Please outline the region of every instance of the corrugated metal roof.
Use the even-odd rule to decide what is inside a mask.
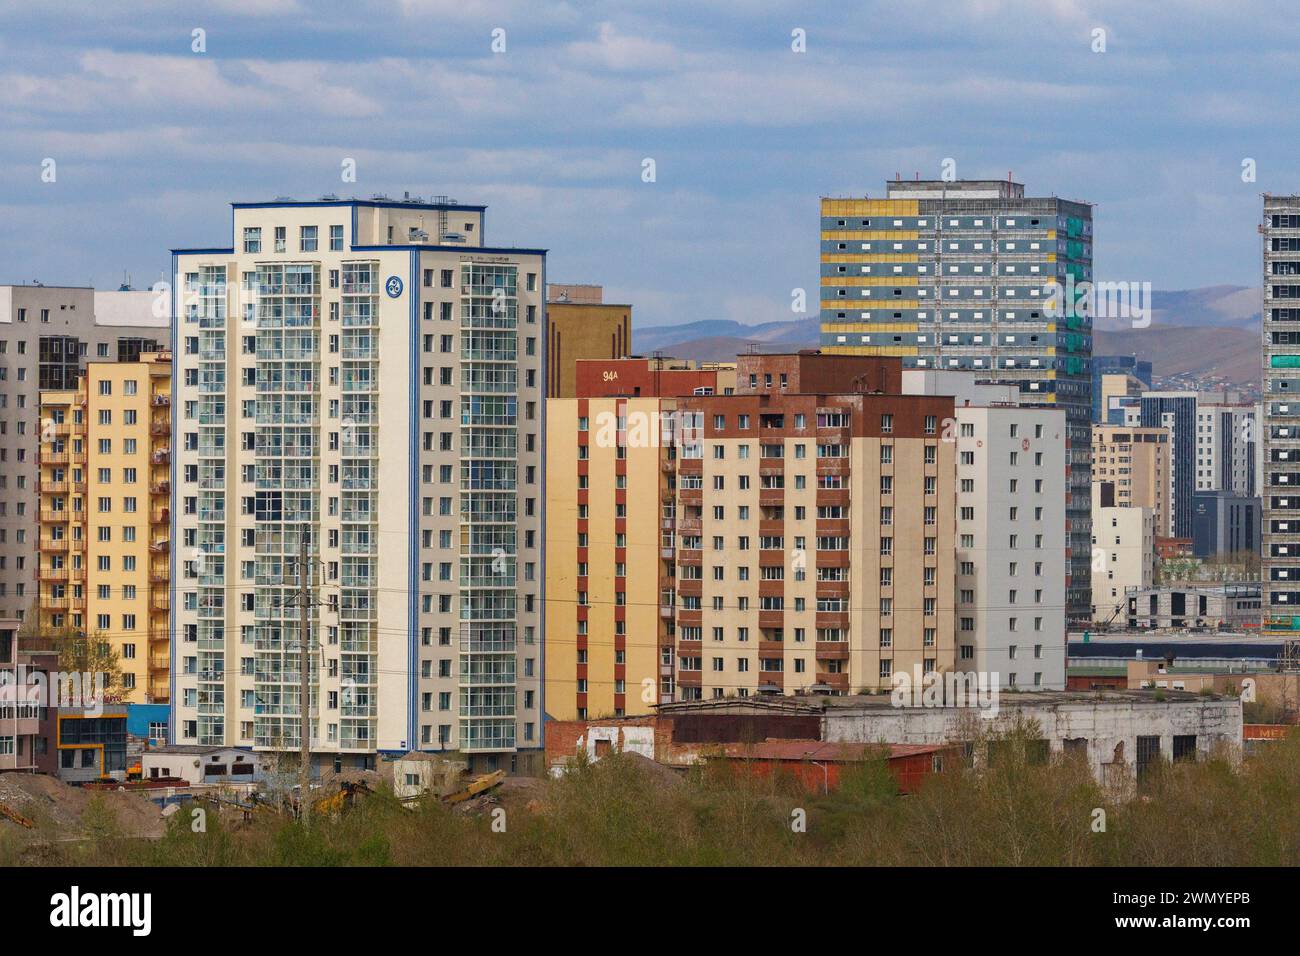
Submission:
[[[944,750],[944,745],[914,744],[889,744],[875,745],[807,740],[789,740],[769,739],[762,742],[747,744],[731,744],[723,746],[723,753],[727,758],[802,761],[845,762],[862,761],[887,749],[888,758],[893,759]]]

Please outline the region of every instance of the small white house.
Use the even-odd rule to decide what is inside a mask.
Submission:
[[[145,750],[141,758],[142,779],[179,778],[192,785],[205,784],[252,784],[259,778],[259,757],[255,752],[233,747],[172,745]]]

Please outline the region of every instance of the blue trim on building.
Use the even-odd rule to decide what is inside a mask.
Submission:
[[[177,689],[176,684],[178,652],[178,644],[175,628],[175,618],[177,606],[176,572],[177,534],[177,513],[176,502],[178,486],[176,479],[177,457],[174,450],[178,434],[178,404],[177,400],[179,367],[177,345],[179,334],[178,325],[180,320],[178,304],[178,254],[173,250],[172,257],[171,307],[169,327],[172,359],[171,442],[172,453],[169,468],[171,484],[169,530],[170,541],[169,554],[169,606],[167,618],[168,623],[170,668],[169,675],[169,697],[168,742],[174,745],[177,741]]]
[[[409,432],[408,482],[409,486],[408,517],[410,531],[408,545],[409,562],[408,575],[409,610],[408,661],[408,726],[406,746],[410,750],[418,746],[418,693],[419,621],[418,567],[419,559],[418,495],[420,470],[418,444],[419,422],[419,264],[419,252],[413,248],[410,253],[410,279],[406,293],[409,298]]]
[[[539,280],[542,300],[540,311],[541,371],[539,378],[541,389],[541,400],[538,404],[540,420],[539,491],[539,580],[541,588],[538,635],[539,685],[537,708],[539,718],[537,722],[538,744],[544,748],[546,715],[546,636],[547,604],[546,581],[547,527],[547,406],[549,399],[549,340],[546,285],[547,262],[544,253],[541,260]]]
[[[179,255],[225,254],[234,254],[234,250],[232,246],[231,248],[174,248],[170,250],[173,257],[173,263],[175,263],[175,258]]]
[[[350,198],[333,200],[301,200],[238,202],[231,202],[232,209],[259,208],[339,207],[344,206],[358,207],[445,210],[449,211],[466,210],[481,212],[485,210],[487,206],[456,203],[426,203],[398,200],[367,200]]]

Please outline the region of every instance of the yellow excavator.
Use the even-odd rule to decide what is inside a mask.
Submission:
[[[359,797],[368,795],[372,793],[371,788],[364,782],[351,782],[343,781],[335,793],[315,799],[311,805],[311,813],[316,814],[323,814],[336,815],[343,809],[352,805]]]
[[[464,802],[490,790],[501,784],[505,777],[505,771],[498,770],[493,772],[476,777],[464,787],[443,797],[445,803],[454,804]]]

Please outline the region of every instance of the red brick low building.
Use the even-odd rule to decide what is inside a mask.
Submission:
[[[592,761],[618,751],[635,753],[669,767],[684,769],[712,760],[726,760],[736,772],[764,778],[779,774],[790,774],[810,793],[836,790],[847,767],[883,756],[902,793],[913,793],[926,777],[953,766],[960,752],[954,746],[897,744],[870,745],[821,742],[819,717],[795,712],[789,714],[648,716],[584,721],[547,721],[545,737],[546,763],[551,774],[559,774],[582,752]],[[796,736],[760,736],[767,730]]]

